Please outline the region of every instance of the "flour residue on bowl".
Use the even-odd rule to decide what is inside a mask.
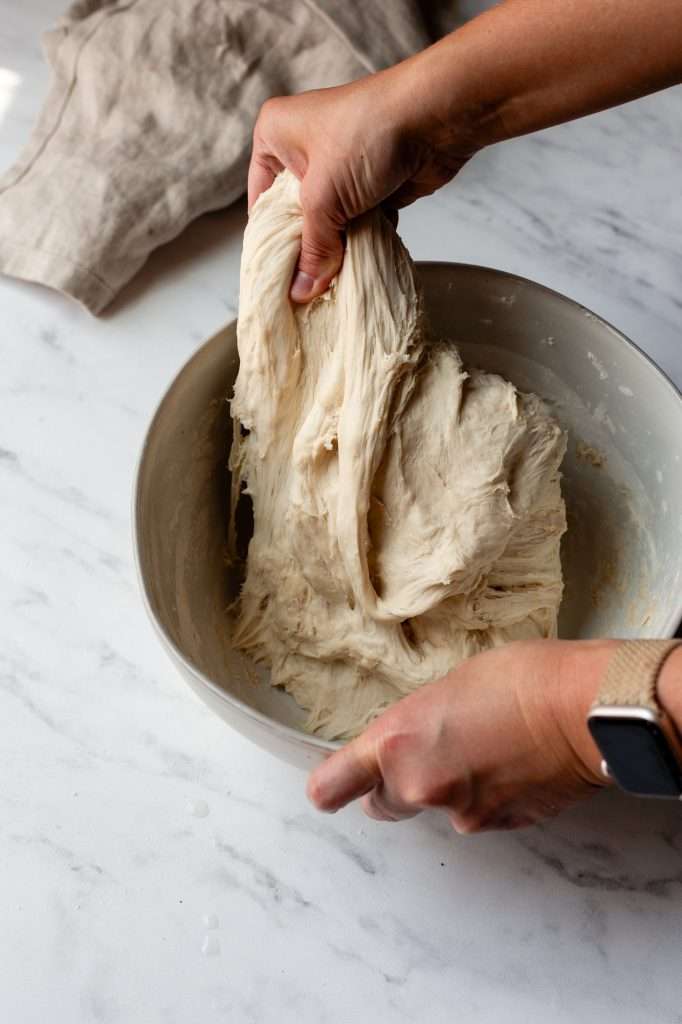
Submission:
[[[466,358],[474,353],[486,368],[496,366],[521,389],[531,389],[542,395],[562,427],[569,431],[569,444],[562,468],[562,489],[567,508],[568,528],[561,545],[565,588],[558,628],[561,637],[590,636],[647,635],[655,620],[653,599],[654,582],[665,570],[655,546],[651,528],[657,514],[651,496],[644,487],[634,466],[622,456],[616,438],[628,436],[633,421],[613,421],[614,410],[604,393],[592,407],[549,368],[525,356],[488,345],[462,346]]]
[[[607,459],[606,455],[596,448],[582,441],[578,441],[576,445],[576,455],[579,460],[586,462],[596,468],[601,468],[606,465]]]

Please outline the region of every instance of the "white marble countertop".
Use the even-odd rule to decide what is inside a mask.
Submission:
[[[134,466],[149,417],[173,374],[201,341],[235,315],[243,206],[205,218],[157,256],[108,314],[96,320],[65,299],[35,287],[0,278],[0,604],[3,634],[0,649],[0,1019],[15,1024],[250,1022],[261,1024],[379,1022],[666,1022],[682,1022],[682,812],[674,806],[603,797],[543,828],[458,839],[436,815],[393,827],[367,821],[354,807],[330,819],[315,814],[304,799],[303,776],[244,742],[194,698],[168,662],[145,618],[134,575],[129,512]],[[491,264],[538,279],[580,300],[627,332],[682,384],[682,89],[489,151],[477,158],[451,186],[403,214],[402,232],[415,257]],[[0,0],[0,163],[7,167],[23,144],[46,90],[47,72],[40,55],[39,32],[55,18],[65,0]]]

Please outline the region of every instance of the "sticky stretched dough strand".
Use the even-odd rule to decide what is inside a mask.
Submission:
[[[238,330],[240,366],[232,403],[235,428],[230,462],[233,474],[233,510],[243,484],[253,500],[254,526],[233,643],[270,669],[272,685],[284,687],[309,714],[308,728],[327,738],[353,737],[380,711],[419,686],[444,674],[467,656],[513,639],[554,636],[562,586],[559,546],[566,521],[558,474],[566,439],[537,397],[520,393],[500,377],[464,367],[454,346],[429,339],[413,264],[389,221],[377,210],[364,216],[349,228],[344,265],[331,291],[308,307],[291,305],[287,293],[299,250],[302,222],[296,178],[284,171],[253,207],[244,239]]]

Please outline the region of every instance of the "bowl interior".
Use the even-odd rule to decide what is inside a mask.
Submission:
[[[427,310],[436,334],[457,343],[466,362],[506,376],[522,390],[532,390],[544,398],[569,436],[563,483],[569,526],[561,549],[566,589],[560,617],[561,637],[672,636],[682,614],[682,398],[660,371],[620,333],[577,304],[536,284],[502,272],[456,264],[420,264]],[[277,723],[300,729],[305,717],[290,697],[266,685],[254,685],[262,673],[231,647],[229,606],[238,592],[238,576],[226,556],[229,481],[228,458],[232,428],[228,403],[238,366],[234,322],[210,339],[182,369],[162,401],[149,430],[138,471],[135,516],[137,558],[146,600],[164,642],[175,652],[198,688],[207,687],[230,703],[233,714],[243,704]]]

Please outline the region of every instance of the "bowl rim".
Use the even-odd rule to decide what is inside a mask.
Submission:
[[[149,421],[137,459],[133,478],[131,520],[134,561],[138,584],[146,613],[163,646],[197,682],[203,685],[216,697],[271,733],[317,751],[331,753],[344,745],[342,741],[325,740],[275,720],[225,690],[207,676],[191,662],[167,631],[153,609],[141,563],[140,524],[142,503],[141,486],[145,462],[156,423],[163,413],[164,407],[186,370],[217,337],[237,322],[235,317],[201,343],[182,364],[161,396]],[[680,404],[682,413],[682,392],[656,361],[612,323],[579,302],[544,284],[511,272],[492,267],[455,261],[414,261],[418,269],[452,269],[486,273],[505,281],[538,289],[588,314],[628,346],[646,367],[648,372],[654,372]],[[682,624],[682,594],[676,609],[672,608],[666,620],[666,635],[672,637]]]

